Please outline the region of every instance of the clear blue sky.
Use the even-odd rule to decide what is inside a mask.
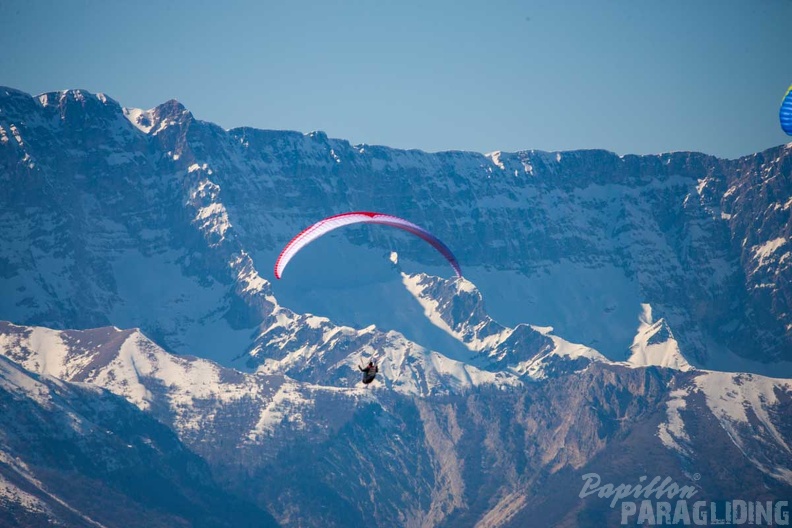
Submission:
[[[198,117],[228,128],[243,126],[304,131],[320,130],[352,142],[428,150],[493,150],[605,148],[621,154],[695,150],[732,158],[790,141],[778,127],[778,106],[792,77],[792,0],[699,0],[435,1],[228,1],[170,0],[129,2],[85,0],[0,0],[0,83],[34,94],[75,87],[108,94],[127,107],[149,108],[175,97]]]

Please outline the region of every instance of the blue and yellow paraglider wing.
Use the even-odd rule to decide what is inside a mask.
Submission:
[[[785,95],[782,102],[779,115],[781,127],[787,135],[792,135],[792,86],[790,86]]]

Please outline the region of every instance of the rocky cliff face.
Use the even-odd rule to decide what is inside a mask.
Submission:
[[[0,321],[0,350],[18,375],[110,390],[165,426],[208,465],[225,492],[267,510],[287,526],[443,526],[604,525],[619,517],[604,498],[578,496],[585,474],[595,472],[606,482],[635,482],[644,475],[665,475],[709,498],[779,498],[790,493],[789,381],[736,371],[787,373],[792,354],[789,258],[792,150],[784,146],[740,160],[722,160],[694,153],[620,157],[607,152],[429,153],[350,144],[324,135],[242,129],[226,130],[199,120],[175,100],[151,110],[126,109],[105,95],[71,91],[35,96],[0,88]],[[278,282],[270,270],[283,244],[318,218],[357,208],[401,215],[435,232],[457,254],[466,279],[444,279],[452,270],[420,240],[369,225],[336,232],[304,249]],[[16,477],[4,498],[7,509],[39,515],[32,505]],[[382,375],[368,390],[358,384],[356,364],[376,355]],[[41,450],[4,437],[0,452],[24,460]],[[70,515],[45,500],[56,517],[78,525],[94,515],[79,504]],[[88,450],[122,458],[121,445]],[[36,406],[34,394],[25,392],[14,406]],[[110,395],[94,391],[85,397],[93,407]],[[55,433],[42,428],[34,436],[48,438]]]
[[[4,88],[0,94],[3,253],[0,257],[4,295],[0,317],[22,323],[81,328],[110,324],[141,328],[173,351],[197,353],[225,361],[252,348],[251,331],[273,314],[276,297],[344,323],[366,326],[365,317],[326,306],[336,290],[346,290],[351,269],[368,285],[393,282],[376,248],[395,248],[408,271],[444,270],[438,257],[421,243],[382,229],[357,228],[335,235],[335,244],[317,244],[293,264],[289,285],[272,284],[271,263],[289,237],[320,217],[353,209],[381,210],[404,216],[436,232],[456,253],[468,277],[487,295],[490,312],[511,326],[523,322],[555,327],[560,334],[618,359],[627,356],[644,302],[669,325],[685,354],[703,366],[715,355],[730,353],[763,361],[792,360],[792,321],[789,308],[790,148],[781,147],[740,160],[721,160],[695,153],[619,157],[603,151],[492,153],[447,152],[434,154],[347,143],[324,135],[242,129],[227,131],[197,119],[175,100],[148,111],[125,109],[108,97],[77,90],[33,96]],[[368,317],[387,329],[399,325],[381,309],[367,306]],[[333,272],[314,275],[315,262]],[[365,302],[365,291],[346,301]]]

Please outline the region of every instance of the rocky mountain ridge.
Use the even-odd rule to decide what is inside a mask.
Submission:
[[[434,154],[347,143],[324,135],[242,129],[226,130],[199,120],[175,100],[148,111],[125,109],[108,97],[77,90],[32,96],[4,88],[0,113],[5,209],[0,222],[4,241],[2,318],[20,323],[75,328],[103,326],[139,327],[173,351],[197,353],[228,363],[218,344],[239,354],[256,348],[256,328],[267,327],[281,296],[293,305],[305,304],[306,290],[327,298],[349,283],[341,252],[365,259],[362,283],[375,282],[390,291],[400,278],[384,275],[385,265],[366,247],[394,247],[410,271],[441,269],[435,255],[417,242],[375,229],[350,229],[329,244],[316,244],[304,258],[327,263],[319,284],[294,263],[299,279],[273,284],[269,264],[287,239],[317,218],[350,209],[388,210],[431,228],[455,251],[473,282],[486,293],[491,312],[513,326],[525,322],[553,327],[568,339],[586,344],[617,360],[629,355],[644,303],[667,322],[687,356],[703,367],[715,356],[730,354],[763,361],[791,360],[789,295],[790,149],[784,146],[740,160],[721,160],[692,152],[651,156],[617,156],[603,151],[492,153],[447,152]],[[368,326],[360,315],[348,316],[319,299],[313,306],[338,323]],[[380,310],[371,310],[382,328],[402,330]]]
[[[50,525],[90,527],[133,526],[275,526],[275,522],[266,512],[225,492],[214,482],[206,462],[189,451],[168,428],[126,401],[92,384],[65,382],[47,375],[38,375],[21,368],[4,357],[0,357],[0,398],[3,410],[0,419],[0,526],[37,526]]]
[[[198,358],[172,356],[136,331],[107,328],[88,331],[61,331],[4,324],[0,328],[0,352],[26,369],[115,392],[177,433],[183,443],[206,460],[228,491],[271,511],[283,525],[343,526],[366,520],[380,525],[459,526],[480,523],[495,526],[519,526],[529,518],[550,525],[599,525],[619,514],[603,502],[576,500],[582,476],[594,471],[613,480],[634,480],[642,474],[661,474],[695,487],[704,496],[782,497],[792,489],[792,456],[788,415],[792,382],[755,375],[631,366],[602,360],[586,362],[560,355],[537,379],[527,375],[521,385],[496,386],[487,380],[466,389],[420,396],[405,394],[376,381],[374,388],[329,387],[264,373],[244,374]]]

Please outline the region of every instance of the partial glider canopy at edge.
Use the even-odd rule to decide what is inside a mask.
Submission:
[[[779,112],[780,123],[782,128],[787,135],[792,135],[792,84],[787,91],[782,102]]]
[[[299,251],[313,241],[333,230],[345,226],[358,223],[369,223],[386,225],[399,228],[420,237],[431,245],[445,257],[451,265],[458,276],[462,277],[461,269],[455,257],[446,245],[428,231],[423,228],[404,219],[392,215],[370,212],[351,212],[328,217],[312,225],[300,233],[289,242],[281,252],[276,262],[274,272],[276,278],[280,279],[287,264]]]

